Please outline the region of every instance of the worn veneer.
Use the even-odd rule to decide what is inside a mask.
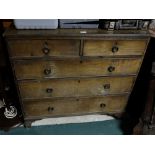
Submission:
[[[7,42],[8,52],[18,91],[18,95],[20,100],[25,121],[25,126],[30,127],[31,121],[48,117],[54,117],[74,115],[80,115],[96,113],[114,115],[123,113],[127,104],[131,92],[143,60],[150,37],[147,31],[133,30],[119,30],[115,31],[71,29],[43,30],[16,30],[12,29],[5,31],[4,36]],[[81,31],[85,31],[85,33],[81,33]]]

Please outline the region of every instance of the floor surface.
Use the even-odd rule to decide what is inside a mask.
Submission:
[[[49,125],[33,126],[30,128],[18,127],[14,128],[7,132],[3,131],[0,131],[0,135],[122,135],[123,133],[121,129],[120,128],[120,121],[114,119],[112,120],[103,121],[91,122],[79,123],[63,124]]]

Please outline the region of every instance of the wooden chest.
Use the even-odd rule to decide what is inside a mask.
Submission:
[[[97,113],[113,115],[123,113],[127,104],[128,99],[133,87],[144,57],[149,39],[149,34],[145,31],[139,31],[135,30],[131,31],[122,30],[116,31],[90,30],[72,29],[59,29],[57,30],[9,30],[4,33],[6,40],[10,59],[17,87],[25,121],[25,125],[28,125],[31,121],[48,117],[53,117],[73,115],[79,115]]]

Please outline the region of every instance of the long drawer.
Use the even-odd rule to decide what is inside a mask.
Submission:
[[[85,40],[84,43],[84,56],[118,56],[123,55],[121,56],[130,55],[143,55],[147,44],[147,40],[122,40],[118,41],[98,40]]]
[[[64,97],[70,97],[89,96],[101,96],[109,94],[118,94],[123,93],[130,92],[135,79],[135,77],[107,77],[105,78],[99,78],[69,79],[63,79],[55,80],[57,79],[52,80],[36,81],[28,81],[22,82],[24,81],[19,82],[19,86],[21,95],[23,99],[40,99],[45,98]]]
[[[41,117],[56,116],[75,115],[79,115],[93,113],[108,113],[108,114],[112,113],[116,113],[123,112],[127,103],[128,96],[111,96],[109,97],[88,98],[81,98],[75,99],[77,98],[71,99],[56,99],[44,101],[43,100],[37,101],[33,101],[23,102],[24,106],[24,109],[26,117]]]
[[[53,39],[55,40],[12,40],[8,41],[8,47],[10,52],[10,56],[13,57],[36,57],[51,56],[79,56],[80,42],[79,40],[57,40]]]
[[[142,59],[141,58],[137,58],[133,59],[129,58],[131,59],[104,59],[85,60],[81,63],[80,60],[68,60],[50,61],[38,60],[40,61],[35,60],[17,61],[14,62],[14,66],[17,79],[26,79],[47,78],[57,78],[72,77],[76,77],[101,76],[122,75],[137,74],[138,71],[141,64]]]

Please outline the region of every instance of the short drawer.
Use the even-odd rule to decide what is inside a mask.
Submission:
[[[39,99],[46,98],[65,97],[70,97],[89,96],[101,96],[109,94],[117,94],[130,92],[135,79],[135,77],[109,77],[105,78],[99,78],[69,79],[64,79],[58,80],[54,79],[54,80],[35,81],[31,81],[19,82],[20,94],[21,92],[22,99]]]
[[[36,57],[53,56],[79,56],[80,42],[79,40],[11,40],[9,41],[8,42],[8,46],[11,58],[12,57],[16,57],[14,58],[23,57]]]
[[[23,102],[24,106],[25,113],[26,117],[39,117],[58,116],[77,115],[87,114],[96,113],[119,113],[123,112],[127,103],[128,96],[113,96],[109,97],[91,98],[81,98],[69,99],[71,98],[65,99],[58,99],[37,101],[33,101]]]
[[[142,59],[140,58],[136,58],[138,59],[110,59],[100,60],[102,59],[94,60],[85,60],[81,62],[77,60],[73,60],[47,61],[34,61],[30,60],[24,61],[18,61],[14,62],[14,66],[17,79],[27,79],[48,78],[57,78],[72,77],[76,77],[101,76],[122,75],[137,74],[138,71],[140,67]]]
[[[118,41],[104,40],[85,40],[84,43],[84,50],[83,55],[86,56],[114,56],[137,55],[143,55],[147,44],[147,41],[145,40],[122,40]]]

